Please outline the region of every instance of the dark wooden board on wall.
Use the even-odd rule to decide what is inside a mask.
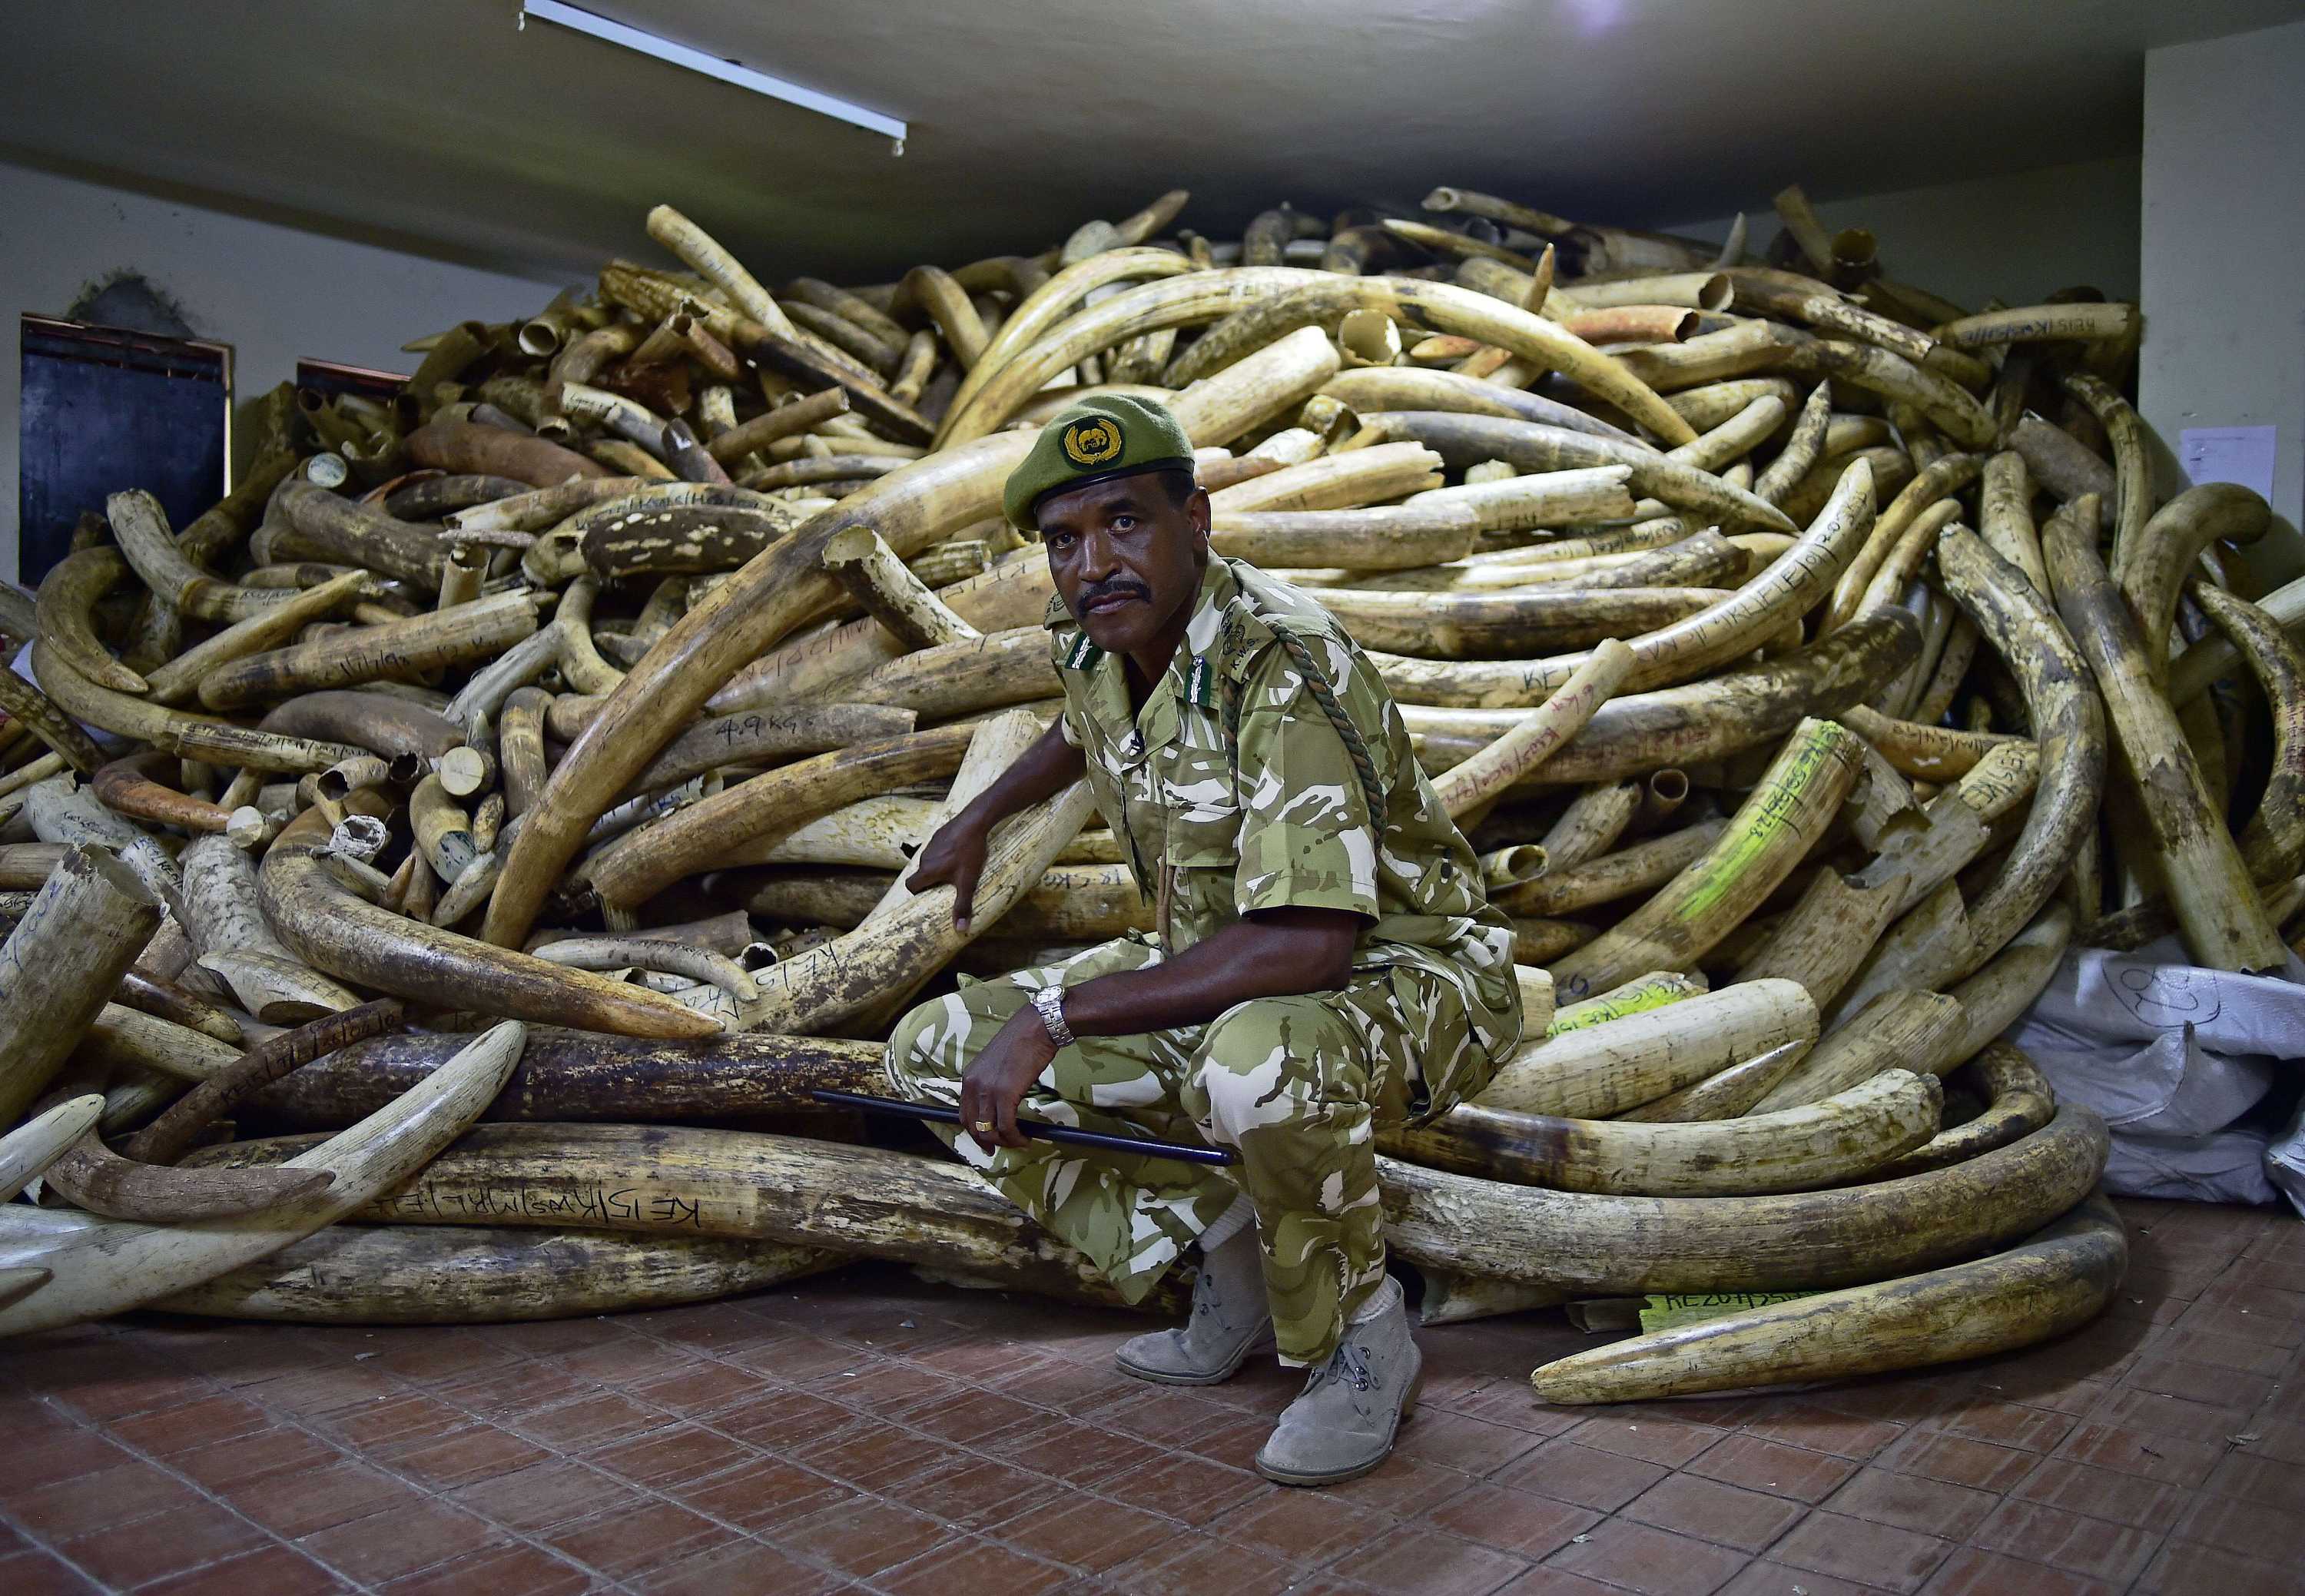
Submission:
[[[227,489],[232,360],[229,347],[25,314],[21,319],[18,582],[31,587],[69,550],[73,526],[83,510],[101,514],[109,493],[136,487],[153,492],[178,527],[212,506]]]

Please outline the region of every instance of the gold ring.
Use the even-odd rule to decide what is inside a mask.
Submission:
[[[973,1125],[973,1131],[976,1135],[982,1136],[991,1134],[994,1129],[994,1122],[989,1120],[979,1120]]]

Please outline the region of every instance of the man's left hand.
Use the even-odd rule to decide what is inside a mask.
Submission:
[[[1027,1003],[1014,1014],[966,1070],[962,1079],[959,1103],[963,1127],[981,1146],[1021,1148],[1029,1141],[1017,1127],[1016,1112],[1022,1097],[1048,1067],[1057,1051],[1037,1011]]]

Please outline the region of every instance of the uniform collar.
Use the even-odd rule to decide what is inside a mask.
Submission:
[[[1131,717],[1123,661],[1089,643],[1084,631],[1077,634],[1060,659],[1065,670],[1083,673],[1086,703],[1116,746],[1134,751],[1140,757],[1175,739],[1183,704],[1214,710],[1220,661],[1218,649],[1225,611],[1239,593],[1239,583],[1228,560],[1212,556],[1204,575],[1182,644],[1148,695],[1142,712]],[[1060,596],[1051,600],[1044,624],[1052,627],[1073,622]]]
[[[1241,589],[1229,560],[1212,555],[1204,576],[1183,642],[1164,675],[1176,679],[1179,697],[1206,706],[1214,704],[1209,691],[1219,661],[1214,658],[1226,609]],[[1106,653],[1090,643],[1084,630],[1077,632],[1059,660],[1067,670],[1094,670]],[[1049,629],[1078,625],[1059,594],[1052,596],[1044,611],[1043,627]]]

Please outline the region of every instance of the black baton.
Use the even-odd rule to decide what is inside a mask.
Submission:
[[[1239,1162],[1238,1153],[1227,1148],[1172,1143],[1114,1135],[1019,1118],[1016,1126],[1024,1135],[1053,1142],[1123,1153],[1214,1165],[1229,1165]],[[810,1094],[817,1102],[877,1114],[908,1117],[962,1127],[957,1110],[908,1101],[818,1088]]]

